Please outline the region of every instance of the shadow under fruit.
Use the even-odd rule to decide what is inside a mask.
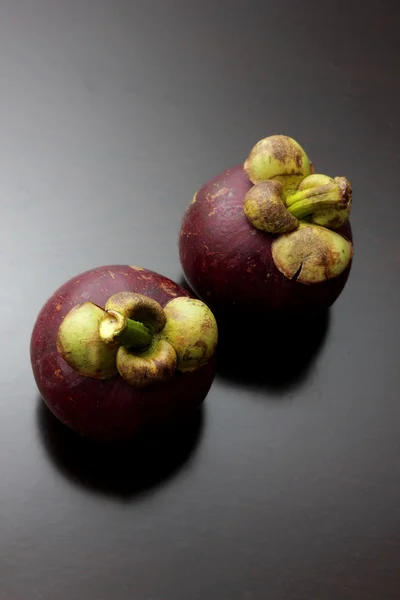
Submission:
[[[154,430],[150,435],[138,435],[134,440],[110,444],[98,442],[83,437],[63,425],[50,411],[39,396],[37,404],[37,424],[39,437],[51,462],[61,475],[90,493],[102,494],[128,501],[139,495],[147,493],[165,483],[179,472],[193,456],[200,441],[204,425],[204,408],[200,408],[176,423],[171,422],[168,426],[159,431]]]
[[[259,319],[256,327],[249,326],[240,338],[230,324],[234,316],[225,315],[225,319],[219,321],[220,336],[217,357],[217,376],[233,383],[265,390],[277,394],[282,394],[299,385],[305,380],[313,363],[324,344],[329,328],[330,310],[320,310],[306,315],[300,320],[294,315],[277,316],[273,319]]]

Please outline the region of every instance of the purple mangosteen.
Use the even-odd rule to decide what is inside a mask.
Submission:
[[[326,309],[334,303],[342,291],[349,274],[353,253],[351,226],[348,220],[352,193],[350,184],[345,177],[330,177],[316,173],[313,165],[300,145],[289,136],[275,135],[261,140],[253,148],[244,163],[227,170],[204,184],[194,196],[184,215],[179,238],[180,260],[186,280],[197,295],[205,301],[219,316],[231,311],[246,314],[276,315]]]
[[[161,427],[194,411],[205,399],[213,380],[215,369],[215,355],[218,333],[215,318],[208,307],[170,279],[144,268],[122,265],[110,265],[84,272],[63,284],[47,301],[38,315],[31,338],[31,363],[36,383],[46,404],[59,420],[84,436],[103,441],[120,441],[130,439],[140,432]]]

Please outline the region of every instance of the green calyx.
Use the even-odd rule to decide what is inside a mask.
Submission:
[[[57,338],[57,349],[59,353],[70,366],[84,376],[100,379],[106,379],[117,374],[116,359],[117,348],[103,344],[99,331],[100,325],[105,313],[100,307],[90,302],[75,305],[65,317],[60,326]]]
[[[298,192],[319,187],[336,182],[339,185],[338,204],[331,208],[327,206],[313,212],[309,219],[310,222],[332,229],[338,229],[348,220],[350,213],[350,209],[352,197],[352,192],[350,184],[346,178],[342,177],[337,177],[333,179],[325,175],[313,174],[302,180],[298,187]],[[344,204],[343,208],[340,207],[340,203]]]
[[[273,135],[259,141],[253,148],[244,164],[244,168],[251,182],[255,184],[268,180],[276,178],[285,188],[285,183],[292,189],[296,187],[303,178],[313,173],[313,166],[303,148],[293,139],[287,136],[281,135]]]
[[[245,196],[244,209],[245,214],[248,219],[257,229],[270,233],[281,233],[295,230],[299,224],[297,217],[290,212],[286,207],[282,197],[283,188],[282,183],[272,180],[254,185]]]
[[[121,346],[117,354],[117,366],[119,374],[132,386],[138,388],[142,388],[146,387],[150,384],[161,383],[170,379],[174,374],[177,367],[177,360],[176,353],[172,345],[161,338],[157,335],[153,339],[150,345],[141,351],[137,351],[132,348]]]
[[[217,340],[217,325],[211,312],[200,300],[195,311],[191,306],[189,298],[178,298],[168,303],[164,309],[155,301],[143,295],[128,292],[124,292],[113,296],[108,300],[104,309],[90,302],[77,305],[66,315],[59,328],[57,339],[57,351],[71,367],[82,375],[100,379],[107,379],[118,374],[133,387],[142,388],[151,384],[165,382],[173,376],[176,370],[195,370],[204,365],[215,351]],[[179,308],[175,304],[172,312],[169,305],[179,301]],[[193,348],[203,348],[202,352],[195,353]]]
[[[308,219],[312,222],[326,226],[330,223],[343,222],[343,218],[347,219],[349,214],[351,199],[351,190],[349,182],[343,177],[337,177],[321,184],[316,183],[326,177],[322,175],[311,175],[302,181],[307,183],[302,188],[300,184],[296,192],[285,199],[283,197],[283,187],[281,183],[275,180],[266,181],[255,185],[247,192],[244,202],[244,212],[249,221],[258,229],[270,233],[283,233],[297,229],[301,220]],[[316,185],[311,185],[313,181]]]
[[[272,243],[272,254],[274,262],[279,271],[288,278],[304,284],[310,284],[322,282],[338,276],[346,269],[353,255],[353,248],[351,243],[342,236],[335,232],[313,224],[301,223],[296,231],[278,236]]]
[[[200,300],[183,297],[179,297],[168,302],[164,309],[166,316],[166,324],[161,333],[164,339],[168,341],[175,349],[177,356],[177,368],[182,371],[193,371],[207,363],[215,351],[218,340],[218,330],[215,318],[210,309]]]
[[[316,183],[308,185],[307,180],[311,179],[316,182],[321,178],[326,176],[312,176],[302,181],[307,183],[304,187],[299,186],[298,191],[286,199],[286,204],[288,211],[299,219],[303,219],[307,217],[315,218],[320,211],[332,210],[349,212],[351,200],[351,188],[349,183],[345,177],[337,177],[328,182],[321,184]]]
[[[289,278],[292,270],[292,258],[304,254],[304,239],[308,240],[308,252],[315,260],[308,261],[297,281],[304,283],[320,282],[340,274],[348,265],[354,252],[350,242],[338,234],[333,234],[332,229],[338,229],[348,220],[352,196],[351,186],[345,177],[332,178],[321,174],[314,174],[313,166],[305,152],[295,140],[286,136],[271,136],[258,142],[253,148],[244,164],[244,168],[253,186],[246,195],[244,201],[244,213],[252,225],[261,231],[272,234],[285,234],[285,244],[275,246],[279,251],[272,254],[277,268]],[[324,270],[318,267],[322,255],[321,244],[325,245],[324,260],[329,263]],[[336,263],[338,238],[343,239],[342,245],[346,249],[339,253],[340,261]],[[318,230],[308,229],[307,235],[303,227],[305,223],[319,226]],[[290,250],[293,254],[286,254],[287,239],[291,239]]]

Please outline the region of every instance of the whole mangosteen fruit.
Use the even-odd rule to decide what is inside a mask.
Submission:
[[[184,215],[179,238],[180,259],[185,278],[195,293],[213,309],[218,318],[226,313],[240,312],[249,318],[256,313],[264,316],[326,309],[333,304],[342,291],[349,274],[353,253],[352,237],[349,216],[352,193],[350,184],[345,177],[330,177],[318,174],[302,147],[292,138],[281,135],[274,135],[259,141],[253,148],[244,163],[227,170],[205,183],[194,196]]]
[[[30,349],[32,369],[39,390],[46,404],[59,420],[84,436],[101,441],[122,441],[148,430],[153,430],[191,413],[203,402],[211,386],[215,371],[215,356],[218,334],[215,318],[207,306],[171,280],[155,272],[138,267],[123,265],[111,265],[94,269],[81,274],[63,284],[47,301],[39,313],[32,333]]]

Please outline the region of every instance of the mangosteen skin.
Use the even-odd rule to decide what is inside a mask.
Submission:
[[[56,340],[59,327],[66,314],[77,304],[90,301],[104,308],[107,299],[117,293],[126,291],[139,293],[154,299],[163,307],[171,300],[178,297],[191,297],[187,291],[169,279],[152,271],[128,265],[109,265],[87,271],[71,279],[58,288],[41,309],[32,332],[30,348],[31,363],[36,384],[45,403],[55,416],[65,425],[86,437],[101,441],[121,441],[128,440],[143,432],[156,430],[178,419],[187,417],[201,405],[210,389],[215,373],[215,356],[204,366],[195,371],[185,373],[177,371],[169,381],[139,389],[132,387],[118,374],[110,379],[100,380],[83,376],[71,368],[59,354],[56,347]]]
[[[209,305],[217,316],[229,313],[242,313],[249,318],[252,313],[263,315],[289,312],[293,313],[325,309],[331,306],[342,292],[350,272],[351,264],[337,277],[320,283],[306,285],[284,276],[277,268],[272,257],[272,243],[276,236],[256,229],[245,216],[243,207],[245,195],[253,185],[241,164],[214,177],[201,187],[186,210],[182,223],[179,239],[179,252],[181,264],[186,280],[194,292]],[[352,242],[351,226],[348,220],[337,232]]]

